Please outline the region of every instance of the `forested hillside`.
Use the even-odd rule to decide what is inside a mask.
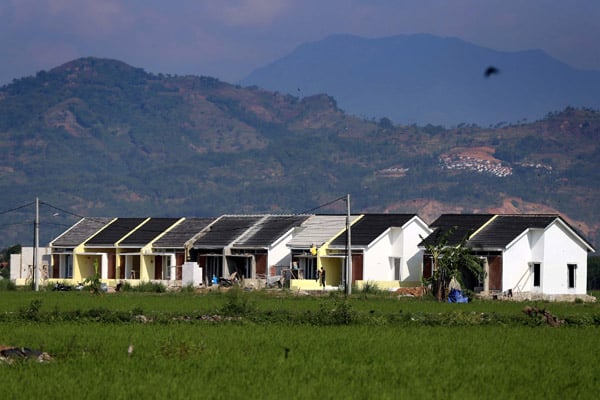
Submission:
[[[600,113],[589,109],[548,110],[547,118],[534,122],[485,128],[466,124],[450,130],[439,126],[394,125],[386,117],[376,121],[349,116],[338,108],[335,99],[324,94],[302,98],[228,84],[209,77],[156,75],[114,60],[85,58],[18,80],[0,89],[0,186],[3,212],[40,198],[45,203],[61,209],[41,207],[41,244],[74,223],[76,216],[212,216],[227,213],[297,213],[313,209],[350,192],[353,212],[418,212],[428,221],[442,212],[560,212],[594,243],[600,228],[600,176],[599,172]],[[33,207],[25,207],[0,214],[4,234],[0,247],[32,244]],[[344,202],[335,202],[317,212],[345,212]]]

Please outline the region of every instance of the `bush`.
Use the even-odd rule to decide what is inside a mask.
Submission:
[[[255,312],[256,310],[255,304],[251,302],[248,295],[243,292],[239,287],[234,287],[227,292],[227,301],[222,310],[221,310],[224,315],[229,316],[246,316]]]
[[[0,291],[13,291],[17,289],[17,287],[14,281],[12,281],[9,279],[0,279]]]
[[[365,282],[361,290],[359,291],[363,294],[379,294],[382,292],[377,285],[377,284],[371,281],[366,281],[368,282]]]
[[[147,282],[143,282],[136,286],[133,286],[127,282],[121,284],[120,291],[139,292],[162,293],[166,292],[166,287],[163,283]]]

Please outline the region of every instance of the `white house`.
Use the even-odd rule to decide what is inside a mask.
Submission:
[[[21,247],[21,254],[11,254],[10,259],[10,279],[17,285],[21,286],[34,282],[35,276],[36,276],[34,268],[34,247]],[[50,278],[52,278],[51,259],[51,247],[38,247],[37,252],[37,265],[39,269],[39,276],[40,282],[44,283]]]
[[[485,294],[512,296],[519,298],[558,300],[585,296],[587,288],[587,257],[589,252],[595,251],[591,244],[577,232],[559,215],[524,214],[520,215],[478,215],[467,215],[445,214],[429,226],[435,230],[426,240],[435,235],[439,236],[440,231],[452,229],[465,235],[465,245],[471,249],[472,254],[481,257],[486,273],[484,281],[478,284]],[[455,235],[449,239],[448,245],[456,244],[463,239]],[[424,274],[428,273],[426,267]]]
[[[423,255],[423,249],[418,247],[422,237],[427,236],[431,231],[426,222],[415,214],[365,214],[351,226],[351,245],[352,249],[353,281],[359,287],[368,282],[375,284],[380,288],[389,288],[403,286],[420,286]],[[347,235],[341,234],[328,245],[328,254],[344,254],[346,247]]]

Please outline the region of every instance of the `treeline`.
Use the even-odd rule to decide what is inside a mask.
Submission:
[[[588,265],[587,286],[587,290],[600,290],[600,256],[592,256],[588,258]]]

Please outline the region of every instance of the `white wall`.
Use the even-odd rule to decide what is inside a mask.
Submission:
[[[419,220],[414,219],[403,229],[402,242],[402,275],[403,281],[415,282],[420,281],[422,276],[423,250],[418,248],[418,244],[422,241],[421,237],[426,237],[432,232],[426,225]]]
[[[185,262],[182,267],[182,286],[186,286],[190,285],[194,287],[200,286],[203,282],[203,273],[202,268],[199,267],[198,263],[194,262]]]
[[[33,279],[33,255],[34,247],[21,247],[21,254],[11,254],[10,263],[10,280],[18,280]],[[49,275],[51,266],[51,247],[38,247],[38,265],[40,268],[40,278],[43,279],[42,269],[45,267]]]
[[[286,246],[292,238],[293,229],[288,234],[284,236],[277,242],[271,245],[268,250],[267,267],[267,275],[269,272],[269,267],[275,265],[284,266],[289,266],[291,262],[291,254],[290,249]]]
[[[431,232],[425,224],[416,219],[412,219],[404,228],[390,228],[385,234],[381,236],[365,251],[363,280],[382,281],[390,281],[394,280],[394,266],[390,261],[390,257],[401,258],[401,274],[402,282],[416,282],[420,281],[421,277],[423,250],[418,248],[418,244],[422,241],[421,236],[425,237]]]
[[[503,291],[510,289],[518,291],[552,295],[559,294],[586,294],[587,284],[587,250],[581,241],[569,232],[560,222],[556,221],[544,230],[530,230],[515,241],[503,253]],[[541,266],[540,288],[533,288],[533,272],[530,267],[531,262],[539,262]],[[568,288],[568,264],[576,264],[575,288]]]
[[[542,275],[544,294],[586,294],[587,282],[587,251],[577,239],[561,224],[555,222],[546,229],[545,237],[543,273]],[[568,269],[567,264],[576,264],[575,288],[568,288]]]
[[[543,268],[543,250],[544,244],[543,231],[539,230],[530,230],[522,235],[505,250],[503,255],[502,286],[503,291],[510,289],[517,292],[542,292],[543,288],[543,281],[539,289],[533,287],[533,275],[529,262],[538,262],[542,263],[542,278],[544,274]]]
[[[390,229],[387,233],[382,235],[373,242],[364,252],[363,265],[363,280],[368,281],[389,281],[394,279],[394,275],[393,266],[390,264],[389,257],[400,257],[400,253],[399,249],[400,245],[399,240],[400,235],[398,230]]]

